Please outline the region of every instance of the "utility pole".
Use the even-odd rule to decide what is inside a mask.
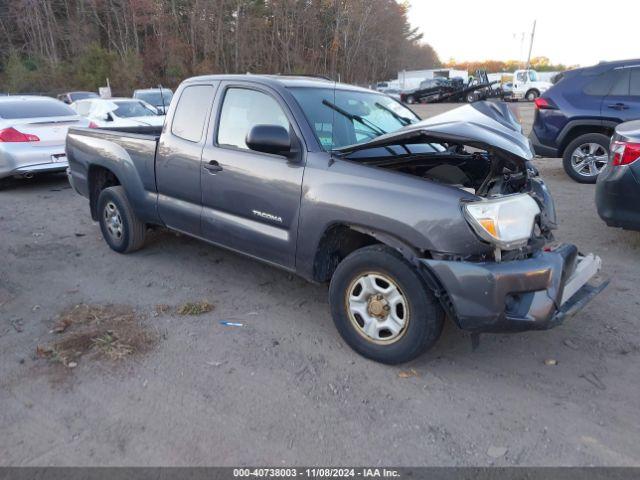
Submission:
[[[526,70],[529,70],[530,66],[530,62],[535,33],[536,25],[536,21],[538,20],[534,20],[530,43],[529,51],[526,66]]]

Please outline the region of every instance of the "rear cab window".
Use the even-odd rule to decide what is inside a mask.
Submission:
[[[182,139],[196,143],[201,141],[205,128],[207,118],[214,92],[214,87],[210,85],[193,85],[185,87],[181,94],[173,116],[171,131],[172,134]]]
[[[71,108],[62,102],[52,99],[20,99],[16,100],[0,101],[0,118],[7,119],[15,119],[49,117],[76,116],[76,112]]]

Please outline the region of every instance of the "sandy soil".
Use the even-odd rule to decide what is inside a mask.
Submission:
[[[144,249],[126,257],[109,251],[89,215],[87,201],[71,191],[63,175],[5,183],[0,196],[0,465],[236,465],[240,464],[299,465],[640,465],[640,442],[638,283],[640,276],[640,234],[608,228],[596,217],[593,186],[576,184],[565,175],[558,159],[536,161],[557,202],[561,222],[556,236],[602,256],[605,274],[613,278],[610,287],[577,316],[555,330],[513,335],[483,335],[479,349],[473,353],[468,335],[449,324],[435,349],[409,365],[389,368],[360,358],[341,341],[330,319],[326,287],[312,285],[279,270],[176,234],[157,232]],[[37,353],[37,347],[51,345],[67,333],[51,333],[65,313],[82,304],[125,308],[154,340],[153,347],[116,358],[90,352],[74,358],[75,368]],[[184,302],[209,302],[214,310],[196,315],[178,315]],[[519,106],[525,125],[531,120],[531,106]],[[450,106],[419,107],[425,116]],[[237,322],[243,326],[222,326],[221,321]]]

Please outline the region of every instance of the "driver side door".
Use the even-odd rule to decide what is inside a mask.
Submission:
[[[203,150],[201,166],[202,214],[202,235],[212,242],[289,269],[294,269],[301,192],[304,167],[304,150],[293,117],[284,101],[277,94],[262,86],[226,83],[221,86],[214,109],[217,113],[214,127]],[[292,138],[292,144],[297,145],[298,153],[296,157],[287,158],[281,155],[253,151],[247,147],[245,140],[248,133],[255,125],[278,125],[287,128]]]

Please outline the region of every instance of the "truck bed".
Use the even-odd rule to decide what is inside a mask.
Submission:
[[[125,127],[115,129],[69,128],[66,141],[66,152],[69,164],[69,180],[74,189],[80,194],[91,199],[92,193],[89,188],[89,177],[103,168],[114,174],[118,181],[131,196],[132,205],[145,211],[140,213],[143,218],[155,213],[156,207],[155,158],[161,127]]]

